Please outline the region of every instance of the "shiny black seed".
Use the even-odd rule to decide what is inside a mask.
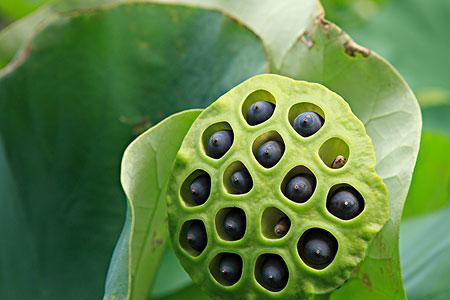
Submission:
[[[212,134],[208,141],[207,151],[207,155],[213,158],[217,159],[223,156],[230,148],[233,142],[233,132],[230,130],[222,130]]]
[[[276,165],[281,158],[284,152],[284,145],[281,143],[277,141],[268,141],[260,146],[257,151],[256,156],[256,158],[259,163],[266,168],[270,168]]]
[[[242,272],[242,259],[238,255],[234,254],[224,254],[221,258],[219,262],[219,276],[226,284],[231,285],[235,283],[240,279]]]
[[[317,113],[313,112],[306,112],[299,114],[295,119],[293,125],[294,128],[301,136],[306,137],[310,136],[317,132],[323,125],[323,119]]]
[[[243,194],[249,192],[253,185],[253,182],[251,177],[249,173],[246,169],[242,169],[244,170],[240,170],[233,173],[230,178],[230,182],[231,192],[235,194]]]
[[[303,175],[298,175],[290,179],[286,185],[285,192],[286,197],[293,201],[300,203],[307,201],[312,195],[314,191],[315,187],[315,181],[314,177],[308,174],[301,174]]]
[[[201,205],[202,204],[206,201],[209,196],[210,192],[211,182],[210,177],[207,175],[203,174],[195,178],[190,185],[190,192],[191,198],[197,205]]]
[[[224,220],[223,228],[227,236],[231,240],[237,240],[241,239],[244,235],[246,228],[246,217],[244,211],[238,208],[233,208],[225,215]]]
[[[261,267],[261,278],[264,286],[268,289],[274,291],[278,291],[283,289],[286,285],[288,280],[289,274],[287,267],[281,257],[277,256],[271,256],[265,259]]]
[[[337,243],[334,237],[326,231],[319,229],[314,229],[316,230],[311,230],[304,234],[299,243],[299,253],[303,261],[308,265],[313,268],[318,269],[322,269],[329,265],[333,260],[336,254],[337,250]]]
[[[345,220],[349,220],[354,218],[361,213],[363,209],[363,205],[361,201],[357,192],[351,189],[347,188],[341,188],[335,192],[327,202],[327,210],[335,216],[341,219]]]
[[[198,221],[193,221],[189,226],[187,230],[187,235],[186,235],[189,246],[193,249],[197,251],[202,252],[205,248],[207,244],[207,236],[205,228],[202,222]]]
[[[271,117],[274,111],[275,106],[271,103],[266,101],[257,101],[250,106],[247,112],[247,114],[246,119],[249,125],[256,125],[262,123],[267,120]]]

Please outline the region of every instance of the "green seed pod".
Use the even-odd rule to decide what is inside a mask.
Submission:
[[[312,294],[324,294],[342,285],[365,256],[368,245],[387,220],[389,211],[387,190],[382,180],[375,172],[376,159],[371,141],[363,125],[351,111],[349,106],[341,97],[319,84],[297,81],[277,75],[258,75],[230,90],[202,112],[186,136],[176,158],[167,194],[169,225],[174,249],[182,264],[194,281],[215,299],[296,299]],[[205,225],[207,245],[201,252],[190,247],[186,240],[186,225],[199,220]],[[220,131],[231,131],[234,139],[219,158],[208,156],[208,141],[213,134]],[[188,186],[200,174],[207,174],[211,180],[209,198],[203,203],[191,198]],[[259,100],[273,104],[273,112],[258,124],[249,124],[247,114],[251,105]],[[315,184],[310,185],[296,184],[296,189],[309,188],[306,201],[293,201],[287,196],[286,187],[290,180],[301,175]],[[237,209],[242,212],[236,225],[243,236],[235,239],[223,229],[226,216]],[[236,193],[230,183],[230,176],[239,170],[246,170],[250,183],[244,193]],[[258,160],[258,150],[270,140],[282,146],[268,149],[267,154],[277,158],[269,167]],[[309,121],[314,128],[304,137],[294,127],[294,119],[301,120],[306,115],[320,116]],[[226,263],[227,270],[235,280],[224,280],[224,260],[231,257],[235,263]],[[352,205],[347,205],[345,196],[333,194],[343,190],[351,192]],[[327,207],[334,208],[332,214]],[[344,211],[353,208],[351,212]]]

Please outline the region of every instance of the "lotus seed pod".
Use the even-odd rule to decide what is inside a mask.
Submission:
[[[370,241],[381,229],[388,218],[389,208],[387,189],[375,170],[376,160],[372,143],[363,126],[343,98],[319,84],[299,81],[276,75],[258,75],[244,82],[223,95],[201,113],[188,132],[176,157],[167,192],[169,225],[174,251],[193,280],[214,299],[298,299],[328,293],[342,285],[364,258]],[[186,225],[195,220],[201,221],[206,231],[206,245],[202,251],[196,251],[185,241]],[[190,196],[189,185],[200,173],[210,179],[209,196],[203,204],[197,205]],[[211,137],[218,132],[228,132],[226,142],[221,145],[221,155],[211,155]],[[269,103],[273,110],[260,119],[253,117],[254,104],[262,101]],[[299,128],[298,119],[304,123]]]

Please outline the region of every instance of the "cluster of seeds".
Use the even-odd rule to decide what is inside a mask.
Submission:
[[[383,183],[374,170],[375,160],[372,146],[363,126],[340,97],[319,85],[296,81],[276,75],[261,75],[249,80],[229,92],[203,112],[194,123],[177,156],[168,195],[169,224],[176,253],[194,281],[200,284],[215,298],[234,298],[269,297],[279,295],[291,297],[314,293],[324,293],[340,285],[364,256],[368,242],[383,225],[387,217],[387,194]]]

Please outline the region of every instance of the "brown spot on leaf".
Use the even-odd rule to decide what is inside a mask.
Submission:
[[[364,57],[368,57],[370,54],[371,53],[369,49],[363,47],[354,42],[352,39],[348,39],[344,44],[345,52],[349,55],[355,58],[358,53],[362,55]]]
[[[149,128],[150,128],[151,124],[150,119],[148,116],[144,116],[139,119],[133,118],[129,118],[123,115],[119,117],[119,122],[126,125],[131,126],[132,126],[132,132],[134,135],[138,135],[142,133]]]
[[[136,135],[138,135],[142,133],[150,127],[151,125],[149,118],[150,117],[143,117],[138,123],[133,126],[133,133]]]
[[[372,288],[372,284],[370,279],[367,273],[364,273],[362,278],[362,282],[367,286],[370,288]]]
[[[155,249],[159,247],[164,243],[163,238],[162,240],[159,236],[158,238],[157,232],[154,231],[152,235],[151,242],[151,246],[154,250]]]
[[[311,37],[308,32],[304,32],[300,37],[300,41],[308,47],[309,49],[313,47],[314,45],[314,43]]]
[[[321,26],[326,30],[328,30],[330,28],[331,24],[329,21],[325,20],[323,11],[316,19],[316,24]]]

